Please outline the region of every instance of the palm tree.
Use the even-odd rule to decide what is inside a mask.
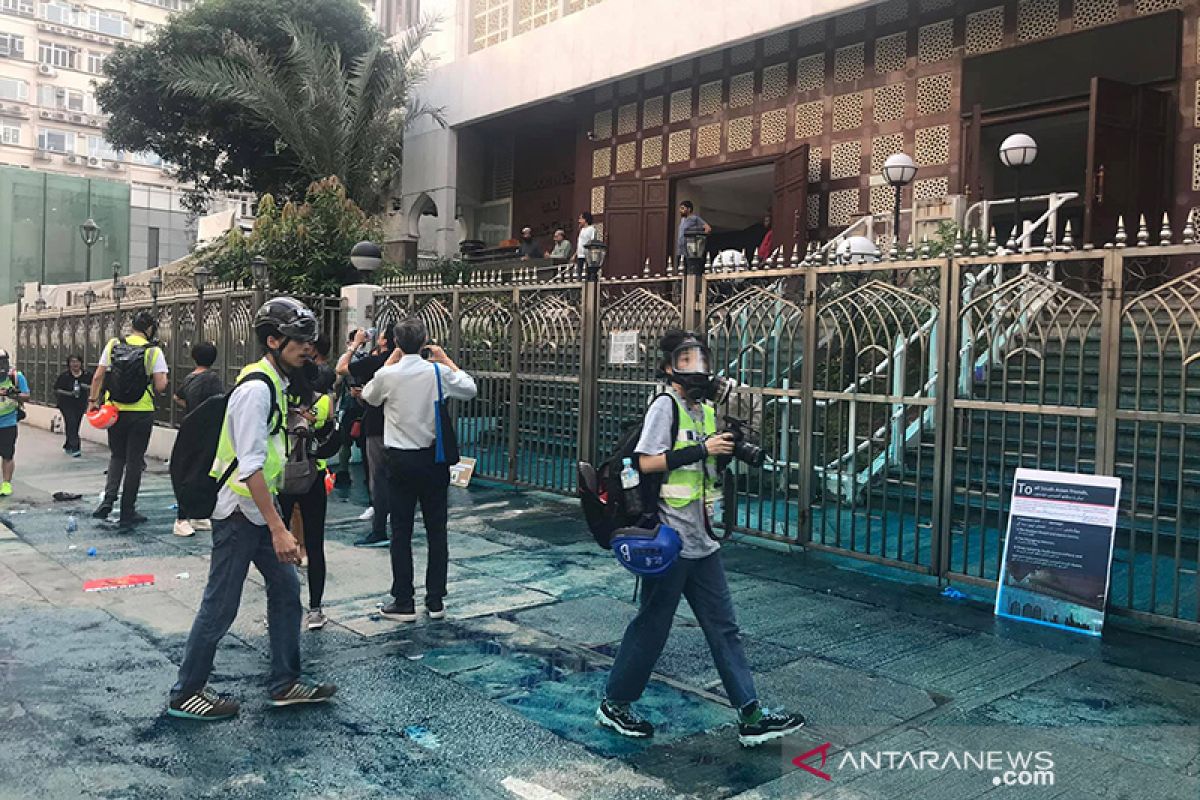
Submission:
[[[302,184],[335,175],[345,186],[349,197],[369,214],[384,211],[390,188],[401,170],[404,129],[424,116],[444,125],[441,109],[430,107],[415,96],[412,90],[426,78],[432,62],[420,48],[435,28],[436,20],[426,18],[409,30],[395,46],[381,42],[346,66],[337,47],[322,40],[315,30],[286,21],[281,26],[294,43],[280,63],[238,35],[229,35],[224,57],[186,58],[168,71],[169,89],[180,94],[232,102],[276,135],[276,151],[291,157]]]

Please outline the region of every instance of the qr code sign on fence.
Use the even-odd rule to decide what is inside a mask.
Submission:
[[[613,365],[635,365],[640,363],[639,338],[639,331],[634,330],[630,331],[614,331],[610,333],[610,342],[608,364]]]

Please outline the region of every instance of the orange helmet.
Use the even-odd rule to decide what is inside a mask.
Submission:
[[[105,404],[93,410],[87,412],[86,416],[89,423],[94,427],[101,430],[108,429],[116,422],[119,413],[117,407],[112,404]]]

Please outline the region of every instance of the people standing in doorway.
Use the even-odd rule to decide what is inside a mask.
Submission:
[[[570,242],[567,238],[564,229],[558,229],[554,231],[553,239],[554,243],[552,249],[545,252],[545,257],[553,260],[557,263],[561,263],[565,261],[569,260],[572,248]]]
[[[685,596],[704,633],[729,700],[738,713],[739,742],[744,746],[753,746],[798,730],[805,722],[803,715],[772,713],[760,704],[739,632],[717,538],[713,535],[708,502],[721,494],[717,479],[735,449],[733,433],[717,433],[716,411],[711,401],[712,371],[709,350],[695,334],[674,329],[661,338],[659,369],[668,383],[667,391],[655,398],[645,415],[641,435],[635,449],[641,474],[664,474],[658,502],[658,522],[677,531],[683,545],[678,559],[662,575],[643,577],[640,610],[627,627],[608,679],[605,696],[596,713],[598,723],[628,737],[643,738],[653,736],[654,726],[630,708],[642,695],[667,640],[680,599]]]
[[[418,317],[407,317],[400,321],[394,328],[395,349],[385,365],[362,390],[365,402],[383,407],[385,423],[383,436],[390,479],[392,519],[391,555],[393,576],[392,601],[379,611],[382,616],[402,622],[415,622],[412,540],[415,510],[420,503],[428,544],[425,607],[430,620],[444,618],[448,562],[447,524],[450,463],[437,463],[438,398],[470,400],[478,392],[473,378],[454,363],[441,347],[429,344],[426,326]]]
[[[705,234],[710,234],[712,230],[711,226],[698,215],[694,213],[694,206],[691,200],[683,200],[679,205],[678,209],[680,217],[680,222],[678,228],[676,255],[680,260],[686,256],[685,236],[690,232],[701,231]]]
[[[73,457],[81,457],[80,425],[87,407],[88,390],[92,380],[92,374],[84,369],[82,357],[78,355],[72,355],[68,358],[67,367],[57,378],[54,387],[57,405],[64,422],[65,439],[63,449],[66,454]]]
[[[249,566],[253,562],[265,581],[271,660],[268,700],[273,707],[328,701],[337,690],[334,685],[302,681],[299,641],[302,611],[296,565],[301,558],[297,543],[278,511],[275,498],[282,481],[287,449],[284,410],[289,382],[311,356],[319,325],[311,310],[291,297],[269,299],[255,314],[253,329],[265,356],[242,370],[236,387],[230,392],[211,474],[216,479],[229,474],[219,491],[214,511],[213,550],[203,600],[192,627],[168,705],[168,715],[207,722],[236,716],[240,705],[207,686],[218,644],[236,618]]]
[[[389,493],[386,489],[387,483],[387,464],[383,456],[384,413],[382,409],[362,396],[363,404],[362,432],[366,442],[364,452],[371,506],[360,518],[372,522],[371,531],[353,544],[359,547],[384,547],[388,546],[387,521],[389,509]],[[362,356],[359,351],[368,341],[367,331],[360,331],[339,359],[336,369],[338,375],[347,375],[361,386],[369,382],[386,362],[393,350],[390,329],[378,332],[373,352]]]
[[[99,359],[90,390],[89,409],[99,408],[103,394],[118,410],[117,420],[108,430],[108,441],[111,453],[103,499],[93,513],[94,518],[107,519],[116,503],[120,489],[120,528],[129,528],[147,520],[135,509],[145,464],[144,458],[153,428],[156,395],[163,394],[167,389],[168,367],[160,347],[153,341],[157,330],[157,319],[150,311],[140,310],[133,315],[131,335],[112,339],[106,345]]]
[[[596,231],[593,221],[593,215],[587,211],[583,211],[577,220],[579,228],[575,256],[578,269],[582,274],[585,266],[587,253],[587,245],[596,239]]]
[[[177,388],[174,394],[175,403],[184,409],[185,415],[189,414],[201,405],[206,399],[225,393],[219,374],[211,369],[217,358],[217,350],[214,344],[209,342],[201,342],[192,347],[191,356],[196,366],[185,378]],[[194,535],[196,531],[211,531],[211,521],[206,519],[191,520],[184,517],[184,512],[180,507],[173,528],[174,536],[189,537]]]
[[[542,249],[533,238],[533,233],[531,227],[524,227],[521,232],[520,241],[518,247],[518,255],[522,261],[533,259],[541,258],[543,253]]]
[[[30,391],[25,376],[13,367],[10,356],[6,350],[0,350],[0,469],[2,476],[0,483],[0,497],[10,496],[13,492],[11,484],[15,469],[15,448],[18,435],[18,424],[23,415],[22,404],[30,400]]]
[[[772,217],[770,212],[764,215],[763,224],[765,228],[765,233],[756,251],[757,257],[760,262],[765,262],[772,254],[774,250],[773,239]]]
[[[314,479],[306,492],[299,494],[279,494],[282,520],[291,521],[294,509],[299,508],[307,566],[309,604],[304,623],[307,630],[319,630],[328,623],[322,607],[326,576],[324,544],[327,509],[327,494],[325,482],[326,461],[317,457],[317,448],[333,434],[332,393],[336,374],[327,362],[332,343],[323,332],[315,343],[313,368],[305,368],[303,380],[295,379],[289,387],[289,449],[304,448],[313,464]]]

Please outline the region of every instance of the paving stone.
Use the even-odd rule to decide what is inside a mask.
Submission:
[[[633,605],[606,597],[598,598],[592,597],[567,600],[531,610],[513,614],[512,618],[523,625],[527,625],[588,647],[619,641],[628,623],[636,614],[636,609]]]

